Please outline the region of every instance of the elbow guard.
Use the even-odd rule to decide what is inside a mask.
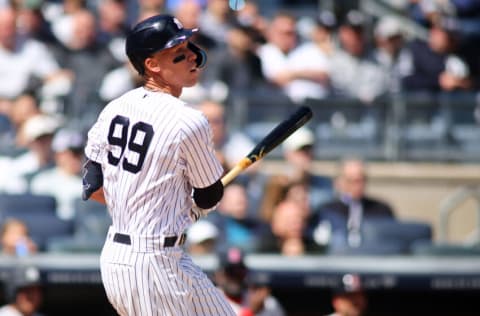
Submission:
[[[89,160],[85,163],[83,169],[84,173],[82,179],[83,186],[82,199],[84,200],[88,200],[92,194],[103,186],[103,173],[101,167],[101,165],[93,161]]]
[[[193,200],[197,206],[203,209],[209,209],[213,207],[220,201],[223,196],[224,187],[220,179],[212,185],[205,188],[194,188],[193,195]]]

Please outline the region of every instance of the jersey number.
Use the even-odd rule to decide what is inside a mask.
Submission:
[[[108,154],[108,162],[113,165],[117,166],[122,159],[122,166],[124,170],[134,173],[138,173],[141,169],[143,165],[147,151],[152,139],[154,133],[152,125],[142,122],[137,122],[132,127],[130,137],[128,135],[128,131],[130,123],[129,118],[118,115],[113,118],[109,128],[108,139],[109,144],[120,147],[121,151],[117,158],[111,151]],[[138,159],[136,163],[132,163],[126,156],[122,158],[127,146],[130,152],[138,153]],[[139,132],[143,133],[143,139],[140,139]]]

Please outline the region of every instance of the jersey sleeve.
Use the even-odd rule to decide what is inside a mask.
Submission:
[[[215,153],[212,138],[212,132],[207,120],[200,112],[191,112],[185,119],[183,127],[184,139],[181,146],[182,152],[186,161],[186,173],[192,186],[196,188],[203,188],[211,185],[221,178],[224,170]]]
[[[106,115],[103,111],[88,133],[88,137],[87,142],[85,149],[85,154],[87,158],[91,160],[101,164],[104,157],[108,154],[107,147],[108,147],[106,134],[105,130],[106,128],[105,124],[106,118],[105,120]]]

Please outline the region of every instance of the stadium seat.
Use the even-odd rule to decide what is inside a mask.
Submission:
[[[450,105],[451,111],[451,126],[450,131],[451,139],[456,149],[454,152],[459,154],[456,160],[463,161],[478,161],[478,157],[480,156],[480,104],[476,97],[472,95],[463,95],[463,97],[458,99]]]
[[[31,237],[37,244],[39,251],[44,251],[47,247],[49,240],[55,238],[69,236],[73,236],[73,227],[72,222],[63,220],[59,218],[54,214],[43,214],[23,213],[19,213],[14,217],[24,222],[27,226]]]
[[[399,114],[399,131],[400,159],[415,160],[430,160],[432,161],[446,159],[452,154],[448,142],[449,116],[449,106],[445,102],[441,102],[437,97],[426,93],[417,93],[408,95],[405,101],[403,112]]]
[[[75,234],[78,235],[97,237],[104,239],[111,223],[111,219],[108,213],[106,206],[100,203],[91,200],[85,201],[78,199],[75,202],[75,213],[74,224]]]
[[[55,215],[56,211],[57,204],[56,200],[53,196],[47,195],[39,195],[27,193],[23,194],[10,194],[4,193],[0,195],[0,220],[1,220],[7,217],[15,217],[16,214],[44,214]]]
[[[71,236],[73,233],[73,227],[72,222],[63,220],[57,217],[56,212],[57,203],[55,197],[48,195],[40,195],[28,193],[22,194],[8,194],[4,193],[0,195],[0,223],[9,218],[15,218],[24,222],[27,226],[29,230],[29,234],[36,243],[40,251],[45,250],[49,239],[61,236]]]
[[[232,106],[228,111],[227,116],[231,118],[232,126],[237,127],[256,143],[262,139],[275,127],[297,109],[297,106],[293,103],[284,95],[276,93],[259,90],[249,96],[241,106]],[[278,146],[268,156],[268,158],[282,158],[282,153]]]
[[[79,253],[92,252],[99,252],[103,246],[108,229],[111,223],[111,219],[108,213],[105,205],[92,201],[84,201],[78,198],[75,202],[75,217],[73,221],[73,234],[70,236],[51,239],[47,245],[47,251],[52,252],[75,252]]]
[[[6,133],[10,132],[13,128],[12,124],[7,116],[3,114],[0,114],[0,135],[4,133]]]
[[[413,246],[417,243],[422,242],[430,242],[432,239],[432,229],[430,224],[416,221],[381,220],[373,220],[371,221],[365,221],[362,228],[363,230],[363,237],[362,241],[364,249],[374,249],[379,246],[388,249],[395,249],[400,254],[410,254]]]
[[[368,106],[351,99],[329,98],[327,99],[317,100],[309,99],[305,101],[305,105],[309,106],[312,110],[314,114],[310,125],[314,128],[318,145],[316,148],[316,156],[320,159],[337,159],[354,152],[363,157],[374,159],[380,159],[384,158],[384,126],[386,111],[386,106],[380,103]]]

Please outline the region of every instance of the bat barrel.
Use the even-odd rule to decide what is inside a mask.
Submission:
[[[249,154],[236,164],[221,180],[224,186],[229,183],[245,169],[253,163],[263,158],[268,153],[276,147],[297,130],[312,118],[313,114],[311,109],[306,106],[300,106],[295,112],[269,132],[251,151]]]
[[[305,106],[301,106],[287,119],[282,122],[269,132],[254,148],[247,156],[254,161],[261,159],[265,155],[271,151],[281,143],[298,129],[311,119],[313,115],[312,111],[309,107]]]

